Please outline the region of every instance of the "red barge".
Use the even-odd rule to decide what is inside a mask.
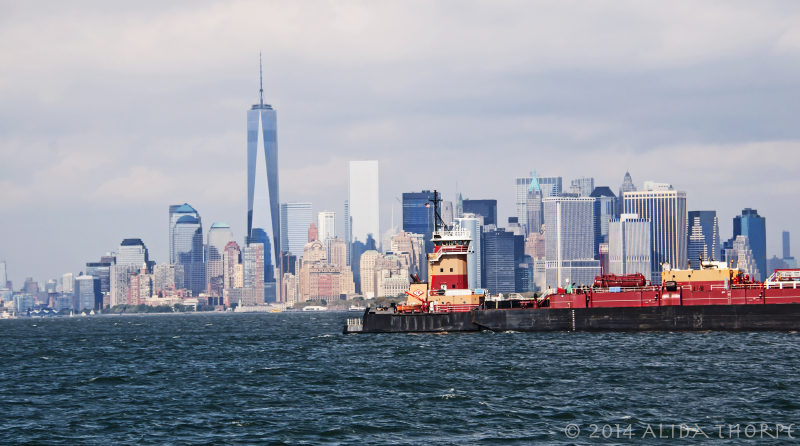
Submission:
[[[361,319],[348,319],[343,333],[385,333],[497,331],[752,331],[787,331],[800,330],[800,269],[778,270],[764,282],[755,282],[736,268],[723,262],[700,262],[700,270],[677,270],[665,265],[660,285],[650,285],[641,274],[621,276],[600,275],[590,287],[549,289],[540,296],[527,298],[517,294],[492,296],[482,290],[475,290],[467,288],[467,256],[472,252],[470,232],[462,228],[442,226],[437,214],[437,230],[433,233],[434,252],[428,254],[429,282],[414,281],[410,286],[406,303],[384,308],[368,308]]]

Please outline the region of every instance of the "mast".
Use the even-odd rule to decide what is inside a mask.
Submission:
[[[433,199],[428,199],[429,202],[433,203],[434,214],[435,222],[435,226],[434,228],[435,232],[441,228],[445,230],[451,230],[445,223],[441,217],[439,211],[439,205],[442,200],[439,195],[437,190],[434,188],[434,195]]]

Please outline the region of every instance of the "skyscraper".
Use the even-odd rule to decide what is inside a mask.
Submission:
[[[6,261],[0,261],[0,288],[5,288],[8,280],[7,275],[7,268]]]
[[[298,257],[302,255],[304,246],[308,241],[308,231],[309,227],[312,222],[312,203],[282,203],[281,208],[281,245],[284,251],[290,252]]]
[[[526,212],[525,225],[527,234],[539,234],[543,223],[543,212],[542,203],[543,195],[534,170],[531,181],[526,193]]]
[[[86,275],[93,276],[100,279],[100,292],[105,293],[110,292],[111,286],[111,271],[112,263],[102,262],[90,262],[86,264]],[[66,289],[66,284],[64,284],[64,285]]]
[[[148,251],[141,239],[124,239],[118,249],[116,264],[119,265],[134,265],[141,268],[143,264],[148,264],[150,263]]]
[[[320,240],[325,241],[332,239],[336,237],[335,224],[335,212],[329,211],[322,211],[318,212],[317,221],[317,227],[319,234]]]
[[[349,216],[351,220],[351,225],[352,242],[358,241],[365,243],[369,235],[374,240],[380,240],[379,209],[379,182],[378,161],[374,160],[365,161],[349,161],[349,183],[348,192]]]
[[[647,182],[655,186],[645,187],[645,191],[624,192],[622,197],[624,213],[629,214],[637,214],[640,218],[650,220],[652,229],[651,238],[651,283],[656,284],[661,284],[662,265],[668,263],[672,268],[683,269],[687,268],[687,225],[686,192],[665,189],[663,184]]]
[[[760,274],[760,280],[764,280],[767,278],[766,257],[766,227],[765,218],[760,216],[756,209],[745,208],[739,216],[734,217],[733,224],[733,238],[742,235],[748,237],[749,243],[749,247],[752,251],[752,255]]]
[[[617,212],[616,197],[608,187],[604,186],[599,186],[593,190],[589,196],[595,199],[594,208],[594,226],[595,242],[594,246],[595,252],[595,258],[599,260],[599,245],[603,243],[608,243],[609,229],[609,221],[615,217]]]
[[[100,290],[100,279],[94,276],[84,275],[76,278],[75,283],[75,287],[73,301],[73,308],[77,311],[86,309],[93,310],[101,310],[103,302],[102,294]]]
[[[537,180],[544,199],[545,198],[553,197],[557,197],[563,192],[562,185],[562,177],[538,177]]]
[[[581,197],[590,197],[594,189],[594,178],[588,177],[580,177],[572,181],[571,186],[571,192],[575,192]]]
[[[638,191],[632,181],[630,173],[626,171],[622,184],[619,190],[617,205],[617,218],[624,212],[623,205],[623,192],[633,192]]]
[[[74,289],[74,277],[73,273],[65,273],[62,277],[62,286],[63,292],[68,294],[73,293]],[[0,285],[5,285],[4,283],[0,283]]]
[[[235,241],[231,241],[226,244],[222,255],[223,269],[223,288],[235,288],[234,278],[237,265],[241,265],[241,252],[238,245]]]
[[[263,243],[265,251],[264,273],[268,282],[275,282],[274,271],[283,248],[280,239],[281,232],[278,166],[277,128],[276,111],[269,105],[263,102],[263,81],[260,88],[260,101],[247,111],[248,206],[246,243]]]
[[[491,294],[504,293],[511,293],[515,292],[515,239],[514,233],[501,228],[488,231],[481,234],[483,246],[481,247],[483,251],[484,280],[484,287],[488,289]]]
[[[210,228],[207,235],[206,254],[206,270],[205,274],[206,278],[206,289],[211,296],[220,297],[223,295],[224,283],[224,267],[223,256],[226,246],[234,240],[232,232],[229,225],[225,223],[213,223]],[[221,301],[209,302],[209,305],[221,305]]]
[[[791,258],[790,249],[790,233],[787,231],[782,231],[782,258],[786,259]],[[2,278],[2,275],[0,275],[0,278]]]
[[[492,225],[498,226],[497,211],[497,200],[489,199],[476,200],[470,199],[465,199],[463,202],[463,212],[480,215],[484,217],[483,223],[485,226]]]
[[[629,274],[642,273],[648,280],[651,276],[651,224],[649,220],[640,218],[635,214],[621,214],[620,219],[612,219],[609,223],[608,243],[609,247],[609,274]]]
[[[409,233],[421,234],[424,236],[425,244],[425,251],[429,253],[433,252],[433,247],[432,236],[434,228],[434,211],[433,204],[429,201],[433,199],[433,192],[426,190],[419,192],[402,193],[402,230]]]
[[[352,219],[350,215],[349,206],[349,200],[345,200],[344,205],[344,232],[345,230],[344,240],[346,244],[347,254],[347,264],[352,267]]]
[[[527,228],[528,216],[527,206],[529,191],[531,187],[531,184],[535,182],[535,173],[533,172],[527,177],[519,177],[515,179],[515,183],[516,215],[520,224]],[[538,191],[538,183],[535,184]]]
[[[589,285],[600,272],[600,261],[594,259],[594,207],[595,199],[590,197],[573,198],[569,197],[553,197],[543,199],[545,222],[546,285],[553,288],[563,287],[568,283],[574,283],[578,285]]]
[[[456,219],[457,224],[463,229],[468,230],[472,239],[471,245],[474,251],[467,254],[467,276],[468,288],[473,289],[482,288],[483,284],[482,279],[483,264],[482,266],[482,238],[481,240],[482,230],[479,219],[472,214],[466,214],[461,217]],[[422,266],[427,272],[427,265]]]
[[[173,230],[174,251],[176,258],[176,264],[180,264],[184,266],[185,282],[186,288],[192,291],[193,295],[196,296],[203,292],[206,287],[204,257],[204,249],[202,227],[202,222],[200,216],[185,214],[178,219]]]
[[[256,305],[265,302],[265,292],[264,271],[265,257],[264,246],[259,243],[252,243],[244,247],[242,252],[243,262],[243,286],[242,305]]]
[[[718,221],[715,211],[689,211],[687,215],[689,227],[687,246],[687,257],[691,264],[692,269],[700,269],[699,256],[703,252],[703,260],[706,261],[714,259],[720,260],[720,245]]]
[[[199,215],[195,209],[186,203],[182,205],[169,205],[169,263],[177,263],[177,257],[174,245],[174,229],[177,222],[182,216],[189,215],[198,219]]]

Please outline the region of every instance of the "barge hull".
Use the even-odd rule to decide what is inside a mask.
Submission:
[[[758,305],[707,305],[685,306],[632,307],[560,309],[526,309],[476,310],[464,313],[392,314],[382,314],[368,313],[364,315],[361,333],[419,333],[442,332],[472,332],[481,330],[535,332],[631,332],[654,331],[789,331],[800,330],[800,304],[762,304]]]

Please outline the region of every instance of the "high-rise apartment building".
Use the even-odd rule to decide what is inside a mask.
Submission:
[[[765,218],[760,216],[756,209],[745,208],[739,216],[734,217],[733,222],[733,238],[742,235],[748,237],[749,242],[749,246],[758,269],[760,280],[765,280],[767,271],[766,264],[766,227]]]
[[[604,186],[599,186],[593,190],[589,196],[595,199],[594,208],[594,225],[595,243],[594,247],[595,253],[595,258],[599,261],[599,245],[603,243],[608,243],[609,225],[609,221],[616,217],[617,208],[616,201],[616,197],[608,187]]]
[[[381,255],[377,250],[368,250],[361,255],[360,262],[360,284],[361,294],[367,298],[371,298],[376,297],[375,280],[375,264],[377,260]]]
[[[621,214],[619,219],[612,219],[609,223],[608,245],[609,249],[609,274],[631,274],[640,273],[649,279],[651,275],[651,222],[646,219],[641,219],[635,214]]]
[[[202,222],[199,215],[195,215],[185,214],[177,220],[173,230],[173,246],[176,259],[175,263],[183,265],[185,276],[185,285],[187,289],[191,290],[194,296],[197,296],[206,289],[204,255],[204,248],[202,226]]]
[[[153,273],[153,289],[154,294],[160,291],[184,289],[185,274],[183,265],[179,264],[171,264],[164,263],[154,266]]]
[[[352,242],[359,241],[363,243],[370,237],[374,240],[380,240],[379,203],[379,180],[378,161],[374,160],[350,161],[349,166],[348,201],[351,226]]]
[[[281,244],[281,226],[279,192],[277,125],[276,111],[270,105],[264,103],[263,84],[260,89],[259,103],[254,105],[247,113],[247,151],[248,193],[247,232],[246,244],[254,243],[263,245],[265,257],[264,264],[264,280],[275,283],[274,269],[278,262],[282,251],[288,249]]]
[[[151,268],[153,264],[149,259],[148,251],[141,239],[124,239],[118,249],[116,256],[116,263],[110,265],[109,277],[110,285],[110,306],[114,306],[127,303],[127,298],[130,274],[137,272],[144,267]]]
[[[573,198],[569,197],[544,198],[546,277],[546,285],[553,288],[563,287],[569,283],[574,283],[578,285],[589,285],[593,283],[595,276],[600,273],[600,261],[594,259],[594,209],[595,199],[590,197]]]
[[[426,252],[433,252],[433,247],[432,236],[434,229],[434,210],[432,201],[434,197],[433,191],[424,190],[420,192],[402,193],[402,227],[403,231],[409,233],[422,234],[425,241],[425,248]]]
[[[281,245],[284,251],[288,251],[295,255],[302,255],[304,245],[308,242],[308,231],[309,227],[312,222],[312,203],[296,203],[282,203],[281,208]]]
[[[474,200],[472,199],[465,199],[463,202],[463,213],[469,213],[483,216],[483,226],[493,225],[498,226],[497,211],[497,200],[489,199]]]
[[[687,269],[687,227],[686,192],[672,190],[669,184],[646,182],[644,191],[623,192],[623,206],[625,214],[636,214],[641,218],[651,221],[651,283],[656,284],[661,284],[661,274],[664,264],[669,264],[672,268]]]
[[[700,269],[700,264],[699,257],[702,252],[704,261],[713,260],[719,260],[721,247],[720,244],[718,220],[716,215],[716,211],[689,211],[687,215],[689,227],[688,231],[687,252],[687,259],[692,269]]]
[[[205,271],[206,283],[206,291],[213,297],[222,297],[224,286],[224,266],[223,255],[227,245],[233,241],[233,234],[228,224],[222,223],[213,223],[210,228],[207,235]],[[221,302],[209,302],[209,305],[217,304],[221,304]]]
[[[256,305],[265,302],[265,290],[264,273],[265,255],[264,245],[259,243],[252,243],[244,247],[242,252],[243,262],[243,282],[242,305]]]

